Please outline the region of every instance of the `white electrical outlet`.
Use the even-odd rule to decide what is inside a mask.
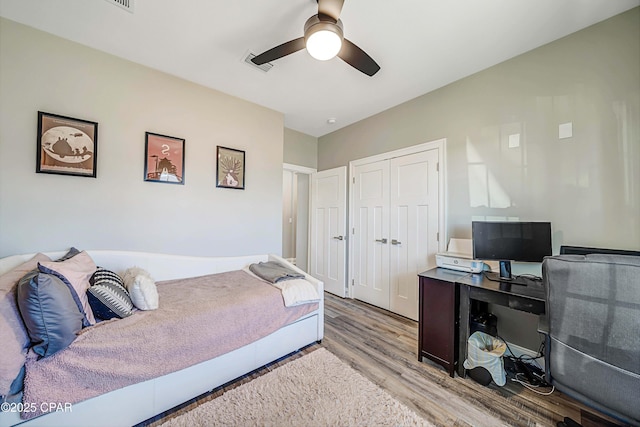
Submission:
[[[559,125],[559,139],[564,139],[573,137],[572,122],[566,122],[568,123],[563,123]]]
[[[518,132],[517,134],[513,134],[509,135],[508,140],[508,147],[511,148],[516,148],[520,146],[520,135]]]

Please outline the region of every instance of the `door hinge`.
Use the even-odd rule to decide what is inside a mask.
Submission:
[[[436,235],[436,241],[439,242],[439,232],[437,232]]]
[[[354,279],[352,279],[352,281],[351,286],[355,286]]]
[[[352,177],[352,183],[355,184],[355,177]]]
[[[436,165],[436,171],[439,172],[439,162],[437,162]]]
[[[352,228],[352,234],[355,235],[355,228]]]

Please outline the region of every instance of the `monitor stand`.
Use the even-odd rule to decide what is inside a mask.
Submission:
[[[527,286],[525,279],[513,276],[511,273],[511,261],[499,261],[499,273],[491,272],[485,272],[485,277],[489,280],[514,285]]]

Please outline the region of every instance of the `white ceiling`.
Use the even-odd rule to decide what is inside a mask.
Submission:
[[[317,12],[316,0],[136,0],[133,14],[101,0],[0,0],[1,16],[238,97],[284,113],[285,126],[316,137],[326,134],[518,55],[639,5],[639,0],[346,0],[341,14],[345,36],[373,57],[382,68],[374,77],[368,77],[336,58],[322,63],[313,59],[304,50],[273,62],[274,66],[267,74],[242,62],[248,51],[258,54],[279,44],[302,36],[305,20]],[[328,125],[327,118],[336,118],[336,124]]]

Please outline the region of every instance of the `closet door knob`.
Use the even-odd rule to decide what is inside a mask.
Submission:
[[[343,240],[345,238],[342,236],[334,236],[333,239],[339,240]]]
[[[379,242],[385,244],[387,243],[387,239],[385,238],[381,238],[383,239],[377,239],[374,241]]]
[[[399,245],[402,243],[396,240],[397,239],[392,239],[391,242],[392,245]]]

